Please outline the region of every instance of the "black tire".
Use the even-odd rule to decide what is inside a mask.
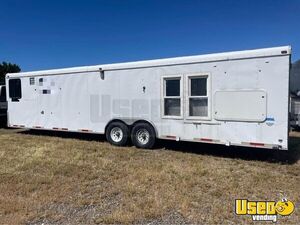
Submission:
[[[119,122],[113,122],[109,124],[106,130],[106,138],[110,144],[118,146],[124,146],[127,144],[129,135],[129,130],[127,126],[123,123]],[[121,137],[120,136],[120,140],[117,140],[118,132]]]
[[[150,124],[146,123],[137,123],[133,128],[131,134],[131,138],[132,142],[136,147],[140,148],[149,149],[153,148],[154,145],[156,140],[155,130],[154,129]],[[148,138],[146,137],[148,134]],[[144,138],[143,136],[144,133]],[[142,138],[142,142],[141,140]]]

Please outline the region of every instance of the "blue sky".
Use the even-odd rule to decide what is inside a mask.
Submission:
[[[284,45],[292,45],[293,51],[292,61],[300,59],[300,0],[221,0],[217,1],[177,0],[126,0],[70,1],[56,0],[48,1],[28,0],[24,1],[8,0],[1,2],[0,25],[0,61],[8,61],[19,64],[24,71],[119,62],[211,53],[236,50],[241,50]]]

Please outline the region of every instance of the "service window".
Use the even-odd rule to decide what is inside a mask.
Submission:
[[[21,83],[21,79],[10,79],[9,82],[9,96],[12,100],[13,101],[18,101],[22,98]]]
[[[163,116],[168,117],[173,117],[178,118],[182,116],[182,80],[181,76],[172,77],[168,76],[163,78]]]
[[[209,106],[210,104],[209,99],[210,101],[209,94],[209,76],[207,75],[191,75],[193,76],[188,76],[187,87],[187,114],[189,119],[209,119],[210,113]]]

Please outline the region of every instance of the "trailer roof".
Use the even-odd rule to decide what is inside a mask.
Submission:
[[[44,70],[28,72],[12,73],[5,75],[8,77],[31,76],[53,75],[58,74],[62,74],[81,73],[86,72],[99,71],[100,68],[105,71],[112,70],[117,70],[132,69],[152,67],[167,66],[176,65],[197,63],[208,62],[213,62],[249,58],[268,57],[272,56],[289,55],[291,54],[291,46],[279,46],[281,47],[266,48],[260,49],[239,51],[219,53],[200,55],[180,57],[168,58],[151,60],[130,62],[109,64],[98,65],[90,66],[74,67],[58,69]]]

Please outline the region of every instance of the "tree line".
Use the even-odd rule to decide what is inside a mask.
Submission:
[[[20,72],[21,70],[20,66],[19,66],[16,64],[15,64],[8,62],[3,62],[1,63],[0,64],[0,85],[6,84],[5,83],[5,75],[8,73],[13,73]]]

